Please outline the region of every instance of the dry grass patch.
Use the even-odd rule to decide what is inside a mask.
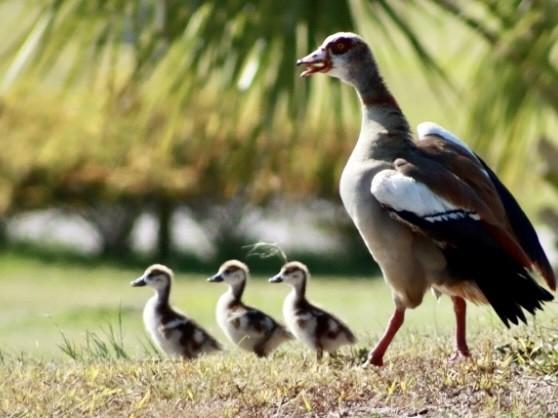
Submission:
[[[360,365],[367,353],[363,347],[317,365],[313,356],[292,345],[263,361],[237,351],[187,363],[164,360],[132,360],[83,356],[76,360],[41,361],[21,356],[2,355],[0,375],[0,415],[5,417],[86,416],[174,417],[301,416],[500,416],[558,416],[558,333],[556,329],[540,329],[509,338],[509,343],[500,347],[493,346],[491,334],[475,338],[476,355],[473,360],[449,362],[448,339],[418,338],[419,343],[409,344],[411,337],[403,341],[390,352],[385,368],[363,369]]]

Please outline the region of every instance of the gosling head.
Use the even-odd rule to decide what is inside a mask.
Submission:
[[[302,288],[310,274],[308,269],[306,265],[297,261],[293,261],[287,263],[283,266],[278,274],[269,279],[269,283],[277,283],[284,282],[298,289]]]
[[[338,32],[327,37],[319,48],[297,61],[297,65],[302,65],[306,68],[301,74],[302,77],[307,77],[315,73],[323,73],[338,78],[347,83],[354,85],[358,84],[358,80],[365,74],[371,71],[377,71],[375,63],[370,49],[364,40],[359,36],[353,33],[347,32]]]
[[[249,274],[249,270],[247,265],[241,261],[235,260],[228,260],[221,265],[217,273],[209,278],[208,279],[209,282],[225,282],[234,287],[244,283],[247,279]]]
[[[172,270],[165,266],[160,264],[154,264],[149,267],[145,270],[144,274],[130,283],[134,287],[149,286],[157,290],[162,290],[167,288],[170,286],[173,274]]]

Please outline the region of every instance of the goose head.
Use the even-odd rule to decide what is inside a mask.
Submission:
[[[209,278],[208,279],[209,282],[225,282],[234,288],[239,287],[244,284],[247,279],[249,274],[249,270],[247,265],[241,261],[235,260],[229,260],[221,265],[217,273]]]
[[[320,47],[306,56],[297,61],[297,65],[302,65],[306,68],[301,74],[302,77],[307,77],[316,73],[323,73],[340,79],[345,82],[353,85],[357,84],[362,72],[376,71],[376,67],[370,49],[364,40],[359,36],[353,33],[347,32],[340,32],[331,35],[326,38]]]
[[[149,267],[145,270],[144,274],[130,283],[130,285],[134,287],[149,286],[153,288],[158,291],[169,288],[172,280],[173,274],[172,270],[165,266],[160,264],[154,264]]]
[[[297,261],[293,261],[287,263],[283,266],[278,274],[269,279],[269,283],[277,283],[284,282],[290,285],[296,289],[304,289],[306,281],[309,276],[309,271],[306,265]]]

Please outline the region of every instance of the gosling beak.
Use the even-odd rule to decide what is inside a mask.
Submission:
[[[271,283],[278,283],[283,282],[283,279],[281,273],[278,274],[268,279],[270,280],[267,280]]]
[[[145,278],[146,277],[142,276],[138,278],[129,283],[133,287],[139,287],[146,286],[147,282],[146,284]]]
[[[320,48],[316,50],[308,55],[298,60],[296,63],[297,66],[304,65],[306,69],[299,75],[302,77],[307,77],[313,74],[318,72],[327,73],[332,67],[331,61],[327,52],[324,48],[320,47]]]
[[[212,276],[207,279],[208,282],[221,282],[223,281],[223,277],[222,277],[221,273],[218,273]]]

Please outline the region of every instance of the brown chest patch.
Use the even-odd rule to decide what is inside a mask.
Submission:
[[[231,320],[230,321],[230,322],[237,330],[240,326],[241,322],[239,318],[235,318]]]
[[[301,319],[300,318],[296,320],[297,324],[300,328],[305,329],[307,327],[308,321],[309,320]]]
[[[165,328],[164,326],[160,326],[158,329],[159,333],[166,339],[169,339],[171,335],[172,331],[172,330]]]

